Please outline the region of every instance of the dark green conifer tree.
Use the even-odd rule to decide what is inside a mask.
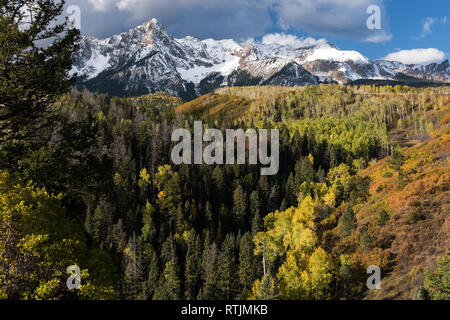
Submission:
[[[340,232],[342,237],[346,237],[350,235],[356,228],[356,220],[354,212],[350,205],[348,206],[346,211],[343,215],[339,220],[339,226]]]
[[[252,236],[248,233],[245,233],[240,242],[239,255],[239,277],[240,283],[243,288],[241,295],[241,299],[247,299],[251,291],[253,283],[256,279],[256,265],[254,253],[254,248]]]
[[[185,270],[185,298],[188,300],[193,300],[197,298],[198,292],[200,288],[201,266],[201,246],[200,237],[196,233],[194,229],[192,229],[188,236],[187,243],[186,263]]]
[[[220,299],[231,300],[235,298],[240,292],[239,281],[239,277],[237,276],[238,270],[236,261],[235,244],[235,240],[233,235],[229,233],[226,237],[221,247],[218,258],[218,291]]]
[[[10,168],[16,166],[16,160],[28,152],[23,148],[25,142],[42,143],[46,141],[55,125],[56,117],[54,103],[61,94],[68,92],[74,79],[69,77],[69,72],[72,67],[72,56],[78,50],[79,31],[69,26],[65,23],[56,23],[57,18],[62,14],[65,1],[49,0],[9,0],[0,2],[0,143],[9,145],[21,143],[22,148],[15,148],[13,153],[8,154],[9,162],[2,161],[1,165]]]
[[[240,230],[245,230],[246,226],[247,208],[248,204],[247,203],[247,195],[243,188],[239,185],[238,185],[233,194],[233,213],[236,224],[242,229]]]

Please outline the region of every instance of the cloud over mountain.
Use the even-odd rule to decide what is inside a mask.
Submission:
[[[420,49],[402,50],[388,54],[383,60],[393,61],[400,62],[406,64],[428,64],[436,62],[441,62],[445,57],[445,53],[437,49],[433,48],[429,48],[425,49],[421,48]]]
[[[190,34],[202,38],[212,37],[217,38],[246,38],[264,33],[265,29],[273,25],[268,7],[271,0],[206,0],[93,0],[83,0],[79,1],[69,0],[69,3],[77,4],[82,7],[86,24],[84,31],[95,36],[107,36],[120,31],[124,31],[151,18],[155,17],[166,25],[171,33],[176,37],[180,37]]]
[[[165,24],[173,35],[181,37],[187,34],[193,35],[199,38],[227,38],[242,39],[265,34],[267,29],[275,25],[320,36],[337,36],[372,42],[379,42],[389,40],[391,36],[388,30],[388,24],[384,14],[383,5],[383,0],[226,0],[125,0],[68,0],[68,4],[77,4],[82,8],[84,32],[96,36],[107,36],[124,30],[155,17]],[[370,5],[379,5],[382,9],[382,30],[369,30],[365,24],[369,15],[366,11]]]
[[[273,44],[284,45],[292,47],[302,47],[315,45],[317,42],[317,40],[313,38],[309,37],[305,38],[300,38],[296,36],[291,34],[279,33],[274,33],[272,34],[268,34],[263,37],[261,42],[264,44]]]
[[[328,35],[352,38],[365,41],[376,42],[390,40],[386,15],[384,13],[382,0],[285,0],[274,2],[274,7],[281,25],[287,27],[303,30],[315,34]],[[381,9],[381,30],[369,30],[366,23],[369,16],[366,9],[372,5],[378,5]]]

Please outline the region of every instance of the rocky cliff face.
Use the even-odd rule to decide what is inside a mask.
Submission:
[[[352,81],[364,79],[385,80],[396,80],[399,76],[404,75],[420,79],[449,82],[450,72],[448,61],[427,66],[405,65],[397,62],[381,61],[372,62],[358,52],[340,50],[324,39],[318,40],[311,45],[299,48],[285,45],[254,43],[245,45],[240,44],[233,40],[200,40],[189,36],[182,39],[176,39],[166,32],[164,26],[154,18],[148,22],[124,33],[102,40],[90,37],[82,37],[80,52],[76,55],[72,72],[78,74],[78,84],[92,90],[120,96],[132,96],[158,91],[165,91],[187,100],[211,91],[221,86],[234,85],[262,85],[267,84],[288,86],[314,84],[325,82],[347,83]]]

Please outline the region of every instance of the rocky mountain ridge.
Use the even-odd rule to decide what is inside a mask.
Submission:
[[[321,83],[348,83],[359,80],[396,80],[408,77],[423,80],[450,82],[450,68],[447,60],[440,64],[420,65],[406,65],[398,62],[384,61],[371,61],[358,52],[340,50],[325,39],[305,41],[305,45],[300,47],[257,42],[242,44],[230,39],[222,40],[205,39],[201,40],[188,36],[181,39],[177,39],[168,34],[162,24],[155,19],[121,34],[104,39],[89,37],[82,37],[80,52],[75,56],[72,74],[78,74],[78,85],[92,90],[120,96],[128,96],[139,95],[157,91],[165,91],[184,99],[189,100],[222,86],[245,85],[313,85]]]

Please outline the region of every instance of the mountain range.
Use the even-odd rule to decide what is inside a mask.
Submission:
[[[448,61],[426,65],[407,65],[402,63],[382,60],[372,61],[358,52],[341,50],[325,39],[315,40],[309,39],[300,47],[296,46],[257,42],[242,44],[230,39],[225,40],[199,39],[189,36],[178,40],[167,33],[163,25],[155,18],[122,34],[103,39],[83,36],[81,40],[80,51],[76,54],[71,74],[78,74],[77,84],[90,90],[120,96],[134,96],[159,91],[165,91],[186,100],[190,100],[224,86],[255,85],[315,85],[321,83],[345,83],[375,81],[428,81],[448,83],[450,79],[450,69]]]

